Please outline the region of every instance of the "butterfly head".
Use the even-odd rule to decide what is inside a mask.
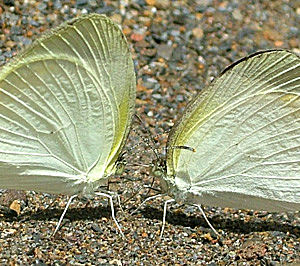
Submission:
[[[114,175],[121,175],[124,171],[127,164],[127,162],[125,158],[126,152],[124,152],[120,154],[115,164],[114,165],[114,170],[113,168]]]

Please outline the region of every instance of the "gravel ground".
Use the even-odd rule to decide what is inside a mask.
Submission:
[[[169,208],[164,236],[159,240],[164,198],[148,202],[136,215],[129,215],[146,197],[148,191],[144,186],[153,182],[147,166],[154,159],[151,150],[143,144],[147,135],[141,132],[148,129],[154,137],[158,149],[163,152],[169,130],[190,99],[216,76],[228,64],[255,51],[274,48],[286,48],[299,53],[299,23],[300,7],[292,0],[254,1],[226,1],[196,0],[192,1],[146,0],[101,1],[93,0],[46,0],[42,1],[28,0],[19,1],[1,0],[0,5],[0,63],[4,63],[43,32],[66,20],[84,13],[105,13],[122,26],[132,48],[137,71],[137,113],[144,122],[144,127],[135,122],[127,146],[127,159],[130,163],[123,175],[112,180],[110,189],[119,192],[125,212],[116,207],[117,215],[126,238],[122,240],[110,215],[110,209],[105,199],[97,197],[90,199],[75,199],[72,203],[61,228],[55,238],[51,235],[67,201],[66,197],[28,192],[0,191],[0,264],[5,265],[65,265],[253,265],[300,265],[300,212],[275,214],[246,210],[237,210],[205,207],[207,216],[222,237],[216,238],[199,212],[193,207],[173,204]],[[146,165],[137,167],[137,163]]]

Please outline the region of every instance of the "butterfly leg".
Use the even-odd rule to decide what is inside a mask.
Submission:
[[[95,194],[99,196],[103,196],[109,199],[111,208],[111,214],[114,221],[119,231],[123,238],[125,238],[125,235],[124,235],[120,226],[115,216],[115,212],[114,208],[113,199],[114,194],[112,195],[106,193],[98,192],[96,193]]]
[[[119,195],[119,194],[116,193],[115,195],[117,199],[119,206],[123,214],[125,213],[125,212],[121,204],[121,199]]]
[[[205,213],[201,207],[200,205],[193,205],[197,207],[198,207],[202,215],[209,226],[217,236],[221,236],[219,234],[211,224],[208,219]]]
[[[138,211],[147,201],[154,199],[158,197],[162,197],[164,195],[162,194],[156,194],[158,195],[151,196],[147,198],[130,214],[132,215]]]
[[[60,217],[60,218],[54,232],[52,236],[54,236],[57,232],[60,226],[67,211],[72,200],[76,197],[78,196],[76,195],[74,195],[70,197],[64,210],[61,216]]]
[[[165,201],[164,205],[163,216],[162,228],[161,229],[160,237],[161,239],[164,231],[166,219],[167,208],[167,204],[172,202],[176,202],[175,201],[174,199],[170,199],[166,201]]]

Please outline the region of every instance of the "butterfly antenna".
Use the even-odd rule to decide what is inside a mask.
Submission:
[[[137,163],[128,164],[126,160],[125,159],[125,155],[130,153],[131,151],[136,149],[139,146],[143,144],[139,142],[137,144],[131,145],[131,147],[122,152],[119,156],[117,162],[118,160],[119,164],[123,163],[123,165],[139,166],[143,166],[147,167],[150,165],[146,165]],[[143,143],[144,143],[152,149],[152,146],[148,143],[149,139],[146,138],[141,135],[134,129],[131,130],[139,136],[139,137],[143,139]],[[155,150],[152,151],[157,154]]]
[[[173,199],[168,199],[170,200],[166,200],[164,204],[163,217],[162,226],[160,235],[160,239],[161,239],[164,231],[166,221],[167,207],[168,203],[175,202],[175,200]]]
[[[183,149],[188,150],[193,152],[197,152],[195,151],[197,150],[191,147],[182,145],[180,145],[176,146],[166,147],[167,151],[169,149]]]
[[[151,184],[148,188],[148,190],[146,194],[146,198],[148,196],[151,190],[155,190],[153,187],[155,181],[155,177],[153,177],[151,183]]]
[[[148,137],[149,138],[144,138],[146,137],[142,136],[135,131],[143,140],[146,144],[153,152],[158,160],[160,159],[160,157],[157,152],[157,150],[152,147],[155,147],[156,145],[156,143],[152,136],[151,132],[150,131],[144,124],[141,118],[136,114],[135,115],[135,116],[138,121],[142,127],[145,132],[147,133]],[[153,145],[153,146],[149,143],[149,139]]]
[[[61,216],[60,217],[60,218],[54,232],[52,236],[56,236],[55,235],[57,232],[60,226],[67,211],[72,200],[76,197],[78,196],[76,195],[72,195],[69,199],[65,208]]]
[[[212,225],[209,221],[204,211],[201,207],[201,205],[193,205],[197,207],[198,207],[202,215],[207,223],[214,233],[218,236],[220,236],[220,235]]]
[[[165,149],[164,147],[165,151],[171,150],[170,149],[172,150],[177,149],[183,149],[188,150],[194,152],[196,152],[196,149],[193,148],[188,146],[181,145],[177,145],[178,146],[165,147]]]
[[[99,192],[94,193],[99,196],[102,196],[108,198],[110,202],[111,210],[112,219],[113,219],[121,235],[124,239],[126,239],[125,235],[124,235],[120,226],[115,216],[115,211],[113,201],[113,196],[115,195],[111,195],[106,193]]]
[[[135,163],[130,163],[127,165],[132,166],[136,166],[147,167],[151,166],[149,164]]]
[[[127,163],[127,161],[125,159],[125,155],[130,153],[131,151],[136,149],[137,147],[141,145],[141,143],[138,143],[131,146],[131,147],[124,151],[122,153],[119,157],[118,160],[120,162],[122,162],[127,165],[133,165],[142,166],[144,165],[136,163],[128,164]],[[137,131],[133,130],[131,131],[135,132]]]

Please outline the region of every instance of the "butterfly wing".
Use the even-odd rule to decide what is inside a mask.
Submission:
[[[202,91],[189,105],[181,118],[171,131],[169,138],[168,147],[183,145],[195,148],[195,152],[184,149],[169,149],[167,160],[168,177],[173,177],[179,191],[190,192],[190,200],[194,202],[217,206],[267,210],[271,211],[290,210],[300,210],[300,204],[300,60],[298,56],[290,52],[277,50],[258,53],[242,60],[229,67],[207,88]]]
[[[37,41],[14,60],[3,68],[0,75],[0,188],[7,188],[31,190],[52,193],[74,194],[81,190],[88,184],[104,180],[113,172],[113,168],[116,161],[127,137],[134,110],[135,96],[135,77],[132,59],[126,40],[120,29],[109,19],[104,16],[94,14],[80,17],[69,22],[50,32]]]

